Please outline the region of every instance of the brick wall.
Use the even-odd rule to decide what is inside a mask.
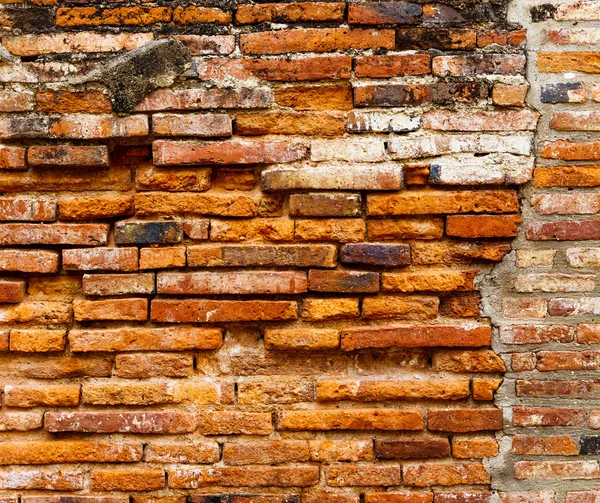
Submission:
[[[597,354],[581,350],[600,339],[593,295],[599,253],[573,241],[598,238],[597,167],[571,166],[600,157],[594,141],[593,80],[571,78],[563,72],[600,72],[597,53],[569,53],[570,48],[597,40],[595,28],[578,20],[599,20],[599,1],[541,5],[537,2],[450,0],[446,3],[358,2],[247,3],[230,1],[163,2],[1,1],[0,98],[0,356],[3,392],[0,414],[0,503],[194,503],[540,503],[563,502],[564,492],[599,488],[600,470],[591,456],[599,452],[592,401],[600,384],[592,377]],[[596,496],[574,494],[566,503],[594,503]],[[534,132],[540,159],[534,172]]]
[[[596,274],[600,261],[600,224],[596,215],[600,209],[597,188],[600,184],[598,132],[600,128],[598,110],[599,37],[600,1],[568,1],[549,3],[527,1],[513,3],[509,19],[519,19],[527,29],[528,79],[533,84],[527,100],[541,115],[536,134],[537,165],[532,182],[521,191],[524,222],[513,245],[515,250],[489,279],[490,295],[487,312],[499,328],[494,347],[506,363],[508,372],[496,398],[497,405],[505,410],[505,425],[502,443],[502,463],[495,464],[494,488],[506,492],[504,502],[511,503],[525,501],[535,503],[592,503],[600,500],[600,473],[597,456],[600,452],[598,389],[600,385],[596,372],[600,367],[598,345],[600,330]]]

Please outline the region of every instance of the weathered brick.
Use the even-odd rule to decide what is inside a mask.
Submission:
[[[336,2],[329,3],[325,2],[298,2],[289,4],[283,3],[279,3],[259,5],[240,5],[236,12],[236,22],[240,24],[254,24],[262,22],[276,22],[329,21],[343,21],[345,4]]]
[[[386,132],[405,133],[415,131],[421,128],[421,116],[415,113],[410,114],[406,113],[390,112],[352,111],[347,115],[347,131],[354,133],[381,132]]]
[[[299,168],[275,168],[262,172],[262,188],[266,191],[273,191],[307,189],[358,190],[400,190],[403,185],[403,176],[401,167],[394,165],[368,166],[354,165],[352,171],[346,166],[326,166]],[[318,155],[313,147],[312,152],[313,158]],[[334,150],[335,145],[331,145]]]
[[[100,91],[79,92],[59,91],[61,92],[40,92],[35,94],[36,105],[38,110],[48,113],[112,113],[112,106],[108,95]]]
[[[475,31],[471,29],[449,28],[437,27],[435,28],[421,28],[399,29],[397,32],[397,49],[402,50],[436,49],[445,50],[475,50],[477,35]],[[424,6],[424,9],[428,6]]]
[[[244,34],[240,38],[240,50],[246,54],[278,54],[290,52],[328,52],[340,50],[359,49],[393,49],[395,44],[395,35],[394,30],[385,29],[381,30],[374,30],[354,28],[330,28],[324,29],[308,28]]]
[[[518,211],[518,201],[514,191],[463,191],[413,190],[395,194],[369,195],[367,199],[367,206],[368,214],[374,216],[397,215],[407,215],[439,213],[465,213],[469,212],[500,213]]]
[[[165,140],[160,140],[153,143],[153,154],[155,164],[162,166],[191,165],[218,164],[255,164],[292,162],[304,158],[307,149],[301,145],[285,142],[274,142],[241,140],[226,142],[205,142],[201,143],[181,142],[173,142]]]
[[[479,463],[428,463],[426,464],[406,464],[403,468],[403,476],[405,485],[417,487],[425,487],[434,485],[441,486],[484,484],[490,483],[490,477],[483,465]]]
[[[94,470],[90,475],[90,486],[92,490],[99,491],[140,491],[159,490],[164,488],[166,484],[164,471],[157,469],[138,469],[122,470],[117,469],[113,470]]]
[[[526,233],[528,239],[545,241],[550,240],[558,241],[571,240],[590,240],[597,239],[600,234],[600,225],[595,221],[556,221],[552,222],[534,222],[528,225]]]
[[[430,325],[406,325],[403,326],[365,327],[351,328],[342,330],[341,348],[346,351],[367,348],[410,347],[475,347],[488,346],[491,341],[491,331],[489,327],[483,326],[468,328],[456,326]]]
[[[315,485],[319,478],[319,472],[317,467],[300,465],[293,467],[268,467],[264,466],[238,467],[206,468],[183,468],[169,471],[169,488],[193,488],[218,485],[224,486],[269,487],[275,486],[286,487],[305,487]]]
[[[313,321],[319,321],[356,318],[360,316],[359,303],[358,299],[352,298],[305,298],[302,303],[301,318]]]
[[[355,73],[357,77],[367,77],[382,78],[409,75],[423,75],[431,73],[431,56],[427,54],[415,54],[411,55],[388,55],[366,56],[358,57],[354,59]]]
[[[113,433],[119,432],[126,433],[163,433],[167,434],[188,433],[194,431],[196,427],[196,421],[193,414],[189,412],[171,411],[143,412],[46,412],[44,420],[44,428],[50,432],[65,432],[69,431],[78,432]]]
[[[537,407],[513,407],[513,424],[517,426],[571,426],[584,425],[586,418],[586,413],[583,409],[569,408]]]
[[[74,26],[121,25],[130,25],[143,26],[161,22],[170,22],[172,15],[172,8],[168,7],[155,7],[135,6],[133,7],[120,7],[109,9],[101,9],[94,7],[82,7],[58,8],[56,15],[56,22],[58,26],[72,27]]]
[[[76,299],[73,303],[74,318],[78,321],[109,320],[119,320],[142,321],[147,319],[148,315],[148,300],[139,298],[130,298],[126,299],[98,300],[86,300]]]
[[[47,385],[43,386],[4,386],[4,402],[7,407],[22,407],[26,408],[39,406],[54,407],[71,407],[79,405],[80,393],[80,385]]]
[[[162,214],[177,215],[175,214],[209,215],[240,217],[251,217],[257,215],[257,206],[255,200],[246,195],[212,194],[202,194],[182,192],[178,193],[160,192],[151,192],[147,193],[138,193],[135,197],[136,214],[141,216]]]
[[[428,429],[434,431],[461,432],[467,432],[491,430],[498,430],[502,429],[502,410],[498,409],[435,409],[429,411],[428,420]]]
[[[296,302],[290,301],[224,301],[196,300],[188,299],[181,301],[156,299],[152,301],[151,314],[152,321],[161,322],[173,322],[177,323],[188,322],[224,322],[270,320],[292,320],[298,317]]]
[[[334,217],[338,216],[343,217],[353,217],[361,215],[361,198],[360,194],[351,194],[331,192],[329,193],[319,193],[291,194],[289,198],[289,212],[290,216],[303,216],[314,217],[325,216]]]
[[[365,319],[380,319],[395,318],[407,320],[419,320],[434,319],[438,316],[439,304],[439,299],[436,297],[422,296],[377,296],[363,299],[362,308],[362,314]]]
[[[448,154],[473,153],[477,154],[490,153],[505,153],[521,155],[529,155],[532,151],[532,142],[530,136],[519,135],[501,136],[486,134],[463,134],[459,136],[453,135],[441,134],[433,136],[413,137],[406,138],[400,137],[394,137],[389,140],[389,146],[390,156],[394,159],[404,159],[426,157]]]
[[[252,272],[218,273],[203,272],[199,273],[161,273],[157,274],[157,290],[159,294],[183,295],[187,294],[198,295],[231,294],[293,294],[305,292],[307,288],[307,282],[305,273],[283,272]]]
[[[540,115],[530,110],[514,111],[470,112],[431,111],[424,114],[423,127],[429,129],[447,131],[465,131],[469,132],[478,131],[520,131],[535,130],[538,119]]]
[[[108,236],[109,226],[104,224],[55,224],[51,225],[35,224],[18,224],[6,224],[0,225],[0,245],[33,245],[37,244],[50,245],[73,245],[96,246],[106,244]]]
[[[467,398],[470,394],[470,382],[466,380],[420,381],[410,380],[387,381],[383,380],[362,380],[360,381],[320,381],[317,385],[317,400],[324,402],[349,400],[358,401],[378,401],[422,399],[437,400],[458,400]]]
[[[256,219],[249,221],[239,220],[235,221],[213,220],[210,225],[210,240],[213,241],[282,241],[292,241],[294,238],[294,221],[285,219],[276,219]]]
[[[134,212],[134,200],[132,196],[91,196],[87,197],[71,197],[61,198],[58,203],[61,220],[90,220],[112,218],[122,216],[131,216]]]
[[[458,438],[454,437],[452,441],[452,452],[454,457],[459,458],[480,458],[493,457],[497,455],[499,451],[498,442],[492,438]]]
[[[454,76],[469,76],[487,74],[497,74],[516,75],[524,73],[526,59],[524,55],[485,54],[485,55],[451,56],[438,56],[433,58],[432,63],[432,73],[443,77]]]
[[[475,351],[463,350],[436,350],[433,355],[432,364],[433,369],[440,372],[452,372],[459,373],[480,372],[491,373],[496,372],[501,373],[506,371],[506,367],[500,357],[491,350],[479,350]]]
[[[330,268],[336,266],[337,251],[334,246],[325,244],[321,245],[285,245],[226,245],[217,247],[209,246],[191,246],[187,248],[188,263],[190,267],[240,267],[274,266],[295,267],[323,267]]]
[[[2,146],[0,149],[0,170],[11,170],[22,171],[27,169],[26,158],[26,149],[21,147],[12,147]]]
[[[364,240],[366,230],[364,221],[359,219],[321,219],[317,220],[305,219],[295,221],[295,239],[301,241],[329,241],[356,242]]]
[[[106,167],[109,163],[107,146],[33,146],[28,149],[27,160],[30,166],[41,167],[52,167],[56,166],[67,167]]]
[[[401,478],[401,467],[397,465],[375,466],[371,465],[355,466],[343,464],[333,465],[329,468],[327,475],[327,484],[334,487],[357,486],[396,486],[400,484]]]
[[[75,249],[63,250],[62,255],[63,263],[63,267],[68,270],[96,270],[119,271],[134,271],[138,269],[138,252],[137,248],[94,248],[92,249]]]
[[[192,464],[201,463],[210,463],[219,461],[219,447],[216,442],[200,441],[187,444],[181,443],[157,443],[151,442],[146,446],[144,454],[144,461],[152,463],[188,463]]]
[[[413,24],[419,21],[423,11],[420,5],[414,3],[402,2],[379,2],[374,4],[353,3],[349,5],[348,16],[348,20],[349,24],[387,24],[391,23],[406,24]],[[379,485],[377,484],[366,484],[369,485]]]
[[[49,127],[49,134],[52,138],[71,139],[99,139],[125,137],[130,137],[147,136],[149,131],[148,124],[148,118],[143,115],[132,115],[125,117],[114,117],[110,115],[66,114],[52,120]]]
[[[312,291],[325,292],[343,292],[347,293],[368,292],[375,292],[379,291],[379,274],[374,272],[345,271],[310,270],[308,276],[308,289]]]
[[[423,430],[423,415],[422,411],[404,410],[364,409],[351,409],[341,410],[302,411],[285,411],[280,413],[277,419],[277,429],[284,430],[373,430],[414,431]]]
[[[541,95],[541,101],[544,103],[550,103],[554,104],[559,103],[580,103],[585,102],[588,98],[587,88],[580,82],[564,82],[566,83],[547,84],[542,86]]]
[[[583,479],[597,478],[600,473],[597,462],[591,461],[517,461],[514,467],[516,480],[537,479],[560,479],[564,480]]]
[[[437,292],[460,291],[470,291],[475,290],[474,282],[476,271],[427,270],[422,271],[395,273],[383,273],[381,283],[382,291],[389,292],[404,292],[427,291]]]
[[[115,233],[114,238],[116,244],[120,245],[135,244],[133,245],[163,244],[172,244],[181,242],[183,239],[183,231],[182,224],[176,221],[134,222],[127,221],[115,223]]]
[[[408,439],[378,440],[375,441],[375,454],[378,459],[414,459],[441,458],[450,456],[450,444],[447,439],[437,438],[406,438]]]
[[[5,303],[18,303],[22,301],[25,297],[26,291],[26,285],[24,281],[20,280],[0,280],[0,302]]]
[[[264,340],[265,348],[269,349],[286,350],[314,350],[335,349],[339,347],[340,339],[339,331],[334,329],[269,329],[264,331]]]
[[[575,336],[574,329],[566,325],[514,325],[510,326],[504,326],[500,328],[500,339],[503,344],[541,344],[551,342],[569,342],[573,341]]]
[[[513,437],[511,450],[514,454],[525,455],[579,455],[579,449],[571,437],[566,436],[523,436]]]
[[[13,329],[10,333],[10,343],[9,347],[11,351],[30,352],[46,352],[63,351],[65,347],[66,337],[66,330],[30,329]]]
[[[538,52],[537,57],[537,69],[541,72],[551,73],[574,72],[572,71],[594,74],[600,72],[600,60],[597,53],[591,52]]]
[[[172,114],[154,114],[152,117],[152,129],[155,134],[162,136],[187,136],[216,137],[231,136],[232,132],[232,125],[231,120],[228,115],[222,114],[188,114],[184,115]]]
[[[522,220],[520,216],[516,215],[466,215],[454,216],[447,216],[446,223],[446,234],[449,236],[465,238],[482,238],[505,237],[513,237],[517,235],[519,225]]]
[[[84,294],[98,296],[147,294],[148,295],[155,293],[155,278],[153,273],[145,273],[143,274],[84,274],[82,281],[82,290]]]
[[[541,158],[571,160],[595,160],[600,159],[600,142],[574,142],[567,140],[559,140],[546,144],[540,151]],[[572,168],[566,167],[565,172],[574,174],[585,173],[591,175],[594,170],[589,170]]]
[[[31,34],[8,36],[3,39],[2,43],[11,53],[21,56],[35,56],[44,54],[84,52],[110,52],[122,50],[131,50],[153,40],[153,35],[149,33],[100,33],[81,31],[71,33],[67,32],[52,34]],[[43,110],[55,112],[55,110]]]
[[[135,442],[125,442],[64,441],[56,441],[6,442],[0,446],[0,464],[4,465],[19,464],[43,464],[66,463],[99,462],[133,462],[141,460],[143,448],[141,443]]]
[[[218,349],[222,343],[222,329],[186,327],[162,328],[143,328],[139,328],[71,330],[69,334],[69,341],[72,351],[79,352],[101,351],[106,352],[135,351],[181,351],[199,349]]]

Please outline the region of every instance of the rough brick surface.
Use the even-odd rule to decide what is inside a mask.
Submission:
[[[592,373],[600,369],[596,270],[600,264],[599,169],[600,89],[592,74],[600,71],[597,1],[488,0],[172,1],[0,0],[0,142],[0,352],[3,394],[0,413],[0,503],[490,503],[594,501],[600,449],[600,380]]]

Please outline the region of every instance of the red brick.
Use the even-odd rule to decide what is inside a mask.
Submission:
[[[75,92],[62,91],[58,92],[39,92],[35,95],[37,110],[49,113],[112,113],[112,108],[108,94],[96,91],[84,92]],[[107,36],[106,41],[110,40],[110,35]],[[74,34],[76,36],[85,34]],[[127,34],[121,34],[122,37]]]
[[[73,303],[74,316],[77,321],[110,320],[121,320],[142,321],[147,319],[148,313],[148,299],[132,299],[123,299],[101,300],[94,301],[90,300],[81,300],[77,299]]]
[[[505,237],[516,237],[519,226],[522,220],[520,216],[516,215],[463,215],[457,216],[453,215],[446,218],[446,234],[449,236],[465,238],[482,238]]]
[[[342,21],[344,17],[345,3],[329,2],[296,2],[294,3],[280,3],[257,5],[241,5],[237,7],[235,20],[239,24],[255,24],[263,22],[301,22],[306,21],[310,22],[323,21]]]
[[[95,351],[109,352],[132,351],[181,351],[199,349],[218,349],[222,344],[222,330],[217,328],[211,329],[188,327],[160,328],[141,328],[71,330],[69,334],[70,347],[73,352],[86,352]]]
[[[21,171],[27,169],[26,160],[26,148],[14,147],[2,146],[0,149],[0,170],[14,170]]]
[[[176,323],[189,322],[199,323],[204,322],[220,322],[278,320],[292,320],[298,317],[296,302],[288,301],[226,301],[194,300],[188,299],[181,301],[156,299],[152,301],[151,314],[151,319],[156,322],[172,322]]]
[[[82,282],[82,290],[84,294],[103,296],[114,295],[151,294],[155,293],[155,278],[153,273],[146,273],[144,274],[92,274],[94,275],[84,274]]]
[[[22,301],[25,297],[26,289],[26,285],[24,281],[20,280],[0,280],[0,303],[18,303]]]
[[[280,413],[277,420],[277,429],[294,431],[301,430],[374,430],[415,431],[423,429],[423,415],[422,411],[406,410],[362,409],[349,409],[343,410],[298,411],[285,411]]]
[[[163,433],[167,434],[188,433],[194,431],[196,427],[196,421],[192,413],[175,411],[141,412],[109,412],[46,412],[44,420],[44,428],[50,432],[65,432],[69,431],[76,432],[113,433],[119,432],[126,433]]]
[[[516,426],[579,426],[585,424],[586,417],[586,413],[583,409],[569,408],[537,407],[513,407],[513,424]]]
[[[344,351],[367,348],[412,347],[432,347],[436,346],[447,347],[469,347],[488,346],[491,342],[491,332],[490,327],[484,326],[469,328],[446,326],[417,326],[407,325],[399,326],[353,328],[342,330],[342,341],[341,346]]]
[[[33,245],[37,244],[52,245],[77,245],[96,246],[106,244],[108,237],[109,226],[104,224],[55,224],[51,225],[35,224],[4,224],[0,226],[0,245]]]
[[[428,420],[428,429],[434,431],[461,432],[467,432],[493,430],[498,430],[502,429],[502,409],[439,409],[429,411]]]
[[[381,440],[375,440],[375,454],[378,459],[413,459],[444,458],[450,456],[450,444],[448,440],[444,438],[407,438],[405,439]]]
[[[306,487],[316,485],[319,479],[319,467],[298,465],[290,467],[255,466],[245,467],[193,468],[184,468],[169,470],[168,475],[170,488],[181,489],[193,489],[206,486],[218,486],[233,487],[237,486],[254,487]]]
[[[56,166],[67,167],[106,167],[109,163],[107,146],[33,146],[28,149],[27,161],[31,166],[40,167],[52,167]]]
[[[517,461],[514,467],[516,480],[539,479],[559,479],[563,480],[586,479],[598,478],[600,472],[597,461]]]
[[[63,250],[62,254],[63,262],[63,267],[68,270],[82,270],[87,271],[94,270],[117,271],[136,271],[138,268],[138,252],[137,248],[94,248],[92,249],[77,249]]]
[[[158,273],[157,278],[157,290],[158,294],[183,295],[187,294],[200,295],[229,294],[293,294],[306,292],[306,275],[302,273],[282,272],[249,272],[227,273],[205,273]]]
[[[410,56],[404,55],[366,56],[355,58],[355,73],[357,77],[365,77],[382,78],[409,75],[425,75],[431,73],[431,56],[424,54],[415,54]]]
[[[188,165],[221,164],[255,164],[291,162],[303,158],[307,148],[285,142],[246,141],[187,143],[161,140],[154,142],[153,147],[154,162],[161,166]]]
[[[438,486],[467,485],[488,484],[490,481],[490,477],[482,464],[476,463],[426,463],[417,465],[409,464],[404,465],[403,472],[404,485],[417,487]]]
[[[384,29],[380,30],[337,28],[318,29],[310,28],[306,29],[296,29],[254,33],[241,35],[240,40],[241,51],[246,54],[278,54],[290,52],[328,52],[340,50],[359,49],[393,49],[395,44],[395,34],[393,30]]]
[[[348,14],[348,20],[349,24],[388,24],[392,23],[407,24],[413,24],[419,21],[423,12],[422,8],[418,5],[414,3],[400,2],[379,2],[375,3],[353,3],[349,5]]]
[[[566,455],[579,455],[579,448],[572,438],[563,434],[562,436],[523,436],[513,437],[512,444],[512,453],[520,455]]]
[[[91,472],[90,477],[90,488],[95,491],[147,491],[163,489],[166,485],[164,470],[152,469],[131,469],[129,470],[96,470]]]

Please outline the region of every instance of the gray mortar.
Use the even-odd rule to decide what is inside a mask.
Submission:
[[[100,82],[106,85],[110,92],[110,97],[114,111],[118,113],[129,113],[150,92],[160,87],[169,87],[175,82],[176,78],[192,67],[192,58],[189,49],[180,42],[169,38],[150,42],[142,46],[114,59],[101,68],[90,73],[83,77],[71,80],[71,84],[81,84],[89,82]]]

